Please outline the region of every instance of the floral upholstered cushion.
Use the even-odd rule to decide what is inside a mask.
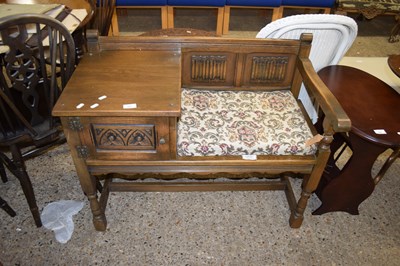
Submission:
[[[268,92],[258,91],[219,91],[183,89],[181,97],[181,117],[178,123],[178,139],[177,148],[179,156],[211,156],[234,155],[309,155],[316,153],[316,145],[306,147],[305,142],[313,136],[297,103],[290,91],[272,91]]]

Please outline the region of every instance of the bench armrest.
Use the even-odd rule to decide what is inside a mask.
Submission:
[[[315,99],[325,115],[325,119],[327,119],[335,132],[346,132],[350,131],[351,127],[351,122],[349,118],[336,98],[324,83],[319,77],[315,71],[311,62],[308,58],[298,57],[298,69],[303,79],[303,82],[305,86]]]

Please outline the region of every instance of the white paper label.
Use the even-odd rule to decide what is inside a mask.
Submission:
[[[386,134],[388,133],[383,129],[376,129],[374,130],[375,134],[381,135]]]
[[[257,160],[257,155],[242,155],[242,159],[247,160]]]
[[[103,100],[107,98],[107,97],[108,96],[104,95],[97,98],[100,100]]]
[[[84,103],[81,103],[77,105],[76,108],[79,109],[83,107],[84,105]]]
[[[100,105],[97,103],[94,104],[89,107],[93,109],[98,107]]]
[[[137,104],[136,103],[132,103],[130,104],[123,104],[123,109],[133,109],[137,108]]]

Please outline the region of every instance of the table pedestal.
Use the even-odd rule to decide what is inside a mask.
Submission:
[[[332,151],[325,173],[316,192],[323,204],[312,213],[317,215],[334,211],[344,211],[354,215],[359,214],[358,208],[361,203],[371,195],[375,187],[374,179],[371,174],[372,167],[378,156],[386,150],[386,147],[376,145],[350,133],[348,142],[353,152],[352,156],[341,170],[336,166],[334,156],[335,152],[341,147],[343,143],[347,143],[346,137],[340,136],[338,140],[331,147],[336,149]]]

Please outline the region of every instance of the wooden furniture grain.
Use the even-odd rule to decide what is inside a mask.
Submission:
[[[390,166],[400,155],[400,135],[399,131],[400,117],[400,95],[387,84],[375,77],[363,71],[352,67],[336,65],[324,68],[317,73],[342,105],[352,122],[352,128],[348,135],[338,134],[332,144],[332,152],[325,172],[317,190],[317,194],[322,201],[321,205],[313,214],[321,214],[334,211],[343,211],[353,214],[359,214],[358,208],[361,203],[369,197]],[[352,150],[351,158],[341,170],[336,166],[334,156],[335,152],[340,150],[343,144],[347,144]],[[372,167],[378,156],[388,149],[394,150],[375,177],[371,176]]]
[[[82,188],[90,203],[94,225],[97,230],[106,230],[105,208],[110,191],[185,191],[250,190],[281,190],[285,192],[291,209],[290,226],[294,228],[300,227],[308,199],[317,186],[329,155],[329,145],[335,132],[346,132],[350,127],[350,121],[336,100],[315,73],[308,58],[312,36],[306,33],[301,40],[234,39],[205,37],[178,38],[142,37],[95,37],[88,41],[90,52],[81,62],[53,110],[53,115],[61,117],[67,139]],[[191,90],[240,91],[290,91],[297,96],[302,80],[315,97],[326,115],[323,134],[316,153],[309,155],[262,155],[249,159],[239,155],[209,156],[177,156],[177,128],[181,114],[181,87]],[[291,187],[289,176],[304,176],[301,196],[297,203]],[[160,180],[137,182],[133,180],[156,176]],[[98,180],[103,181],[103,192],[99,195],[96,186]],[[265,177],[257,181],[243,179],[251,176]],[[188,177],[194,180],[183,182],[179,177]],[[118,182],[119,178],[127,179],[132,182]],[[219,177],[230,177],[229,181],[217,179]]]

